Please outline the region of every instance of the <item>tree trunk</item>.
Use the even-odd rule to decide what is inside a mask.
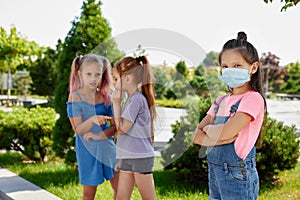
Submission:
[[[7,95],[8,99],[10,99],[11,93],[11,81],[12,83],[11,76],[11,70],[9,66],[8,68],[8,74],[7,85],[8,83],[7,88]]]

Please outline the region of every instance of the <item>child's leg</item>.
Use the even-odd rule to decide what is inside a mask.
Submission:
[[[134,179],[139,191],[141,195],[143,200],[155,200],[156,198],[154,182],[153,175],[152,173],[147,174],[135,173],[134,174]]]
[[[83,200],[94,200],[96,192],[97,186],[91,186],[83,185]]]
[[[114,191],[114,200],[116,199],[118,185],[119,173],[115,173],[117,174],[114,174],[114,176],[110,181],[111,186]]]
[[[132,172],[129,172],[120,170],[119,175],[118,185],[117,198],[115,199],[120,200],[130,200],[131,194],[133,190],[134,186],[134,176]]]

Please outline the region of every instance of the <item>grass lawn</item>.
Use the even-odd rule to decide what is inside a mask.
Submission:
[[[24,158],[21,154],[15,153],[0,153],[0,166],[18,174],[22,177],[35,184],[60,197],[60,198],[70,200],[81,199],[82,190],[82,186],[78,183],[77,170],[67,166],[59,161],[53,161],[45,163],[28,163],[24,162]],[[157,199],[168,200],[174,199],[181,200],[208,199],[207,192],[205,187],[200,188],[196,188],[189,184],[176,182],[176,173],[173,171],[163,171],[160,163],[160,159],[158,156],[155,161],[154,174],[156,189]],[[280,182],[275,186],[262,186],[259,198],[261,200],[271,200],[300,199],[300,163],[298,163],[297,167],[294,169],[280,173]],[[96,199],[113,199],[112,192],[109,182],[106,181],[105,183],[98,187],[97,195]],[[139,193],[135,187],[132,197],[132,200],[139,200],[140,198]]]

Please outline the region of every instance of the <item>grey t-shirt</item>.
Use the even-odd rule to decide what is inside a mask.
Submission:
[[[150,110],[149,110],[146,98],[139,92],[137,92],[128,98],[123,108],[121,118],[125,119],[129,121],[133,122],[133,124],[126,134],[118,134],[117,143],[116,153],[117,159],[135,158],[139,158],[154,157],[154,151],[153,146],[151,140],[151,121]]]

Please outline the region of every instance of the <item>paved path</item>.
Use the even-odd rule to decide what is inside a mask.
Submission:
[[[13,200],[11,199],[18,200],[59,200],[60,198],[35,185],[31,183],[14,173],[13,173],[6,169],[4,169],[0,167],[0,200]]]
[[[268,99],[267,102],[268,112],[270,117],[276,119],[276,120],[284,122],[284,125],[289,125],[287,126],[295,125],[299,131],[300,129],[300,100],[284,100]]]

